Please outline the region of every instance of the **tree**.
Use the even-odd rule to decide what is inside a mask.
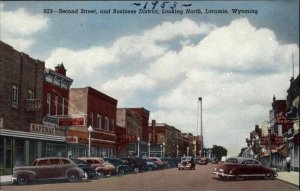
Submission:
[[[224,148],[224,147],[216,145],[213,145],[212,151],[213,157],[214,155],[217,159],[218,157],[218,160],[221,160],[222,156],[227,156],[227,149]]]
[[[241,157],[242,157],[243,154],[247,148],[248,147],[244,147],[242,148],[241,149],[241,150],[238,156]]]

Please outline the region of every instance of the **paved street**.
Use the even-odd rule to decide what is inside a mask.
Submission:
[[[176,168],[128,175],[124,176],[117,176],[95,180],[87,182],[70,183],[65,181],[45,182],[36,182],[29,185],[22,186],[18,185],[12,185],[2,186],[0,190],[7,191],[5,190],[18,191],[56,191],[66,190],[77,191],[103,190],[108,191],[141,191],[139,190],[148,191],[197,191],[201,190],[206,191],[213,191],[218,190],[227,191],[257,191],[261,190],[264,191],[268,190],[277,191],[295,191],[299,189],[278,179],[270,181],[266,180],[249,180],[239,181],[233,180],[221,181],[211,173],[215,165],[210,164],[201,166],[197,165],[195,171],[186,170],[182,171],[177,170]]]

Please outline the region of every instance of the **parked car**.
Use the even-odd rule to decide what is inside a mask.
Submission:
[[[217,158],[213,158],[211,161],[211,164],[218,164],[218,162],[219,162]]]
[[[161,160],[166,163],[168,169],[169,168],[173,168],[178,166],[178,162],[177,164],[174,159],[169,158],[165,158]]]
[[[157,164],[153,161],[147,158],[146,158],[142,160],[145,160],[147,165],[147,169],[148,171],[157,170],[158,168]]]
[[[103,158],[104,160],[105,161],[110,163],[116,167],[116,172],[118,175],[122,175],[126,174],[131,173],[133,172],[133,168],[131,167],[126,163],[118,159],[112,158]]]
[[[234,178],[237,180],[242,180],[249,177],[264,177],[265,179],[270,180],[274,179],[277,175],[276,169],[263,166],[262,166],[260,162],[254,159],[247,158],[243,157],[232,157],[227,159],[224,163],[220,164],[214,169],[213,174],[218,175],[220,179],[229,178]]]
[[[167,164],[160,159],[161,158],[153,157],[149,157],[149,159],[155,162],[158,167],[158,169],[163,169],[167,168]]]
[[[73,161],[68,158],[60,157],[48,157],[46,158],[39,158],[34,161],[31,166],[25,166],[15,167],[13,170],[12,178],[12,182],[16,182],[21,185],[26,184],[33,180],[59,179],[67,179],[71,182],[75,182],[82,178],[85,178],[85,174],[83,170],[76,165]]]
[[[201,157],[199,161],[199,164],[202,165],[207,165],[208,161],[209,160],[205,157]]]
[[[186,157],[182,157],[181,160],[181,161],[178,165],[178,170],[183,170],[187,169],[191,170],[195,170],[195,163],[193,157],[187,156]]]
[[[147,167],[144,162],[140,162],[140,161],[133,158],[128,157],[125,157],[121,158],[122,161],[126,163],[133,168],[135,173],[140,172],[147,170]]]
[[[85,175],[85,179],[91,178],[89,179],[96,178],[97,176],[97,174],[95,170],[91,165],[84,161],[79,159],[73,158],[69,158],[84,171]]]
[[[116,173],[116,167],[113,165],[109,163],[104,161],[102,158],[98,157],[79,157],[78,159],[82,160],[88,163],[96,170],[97,176],[98,178],[107,177],[111,176],[111,175]]]

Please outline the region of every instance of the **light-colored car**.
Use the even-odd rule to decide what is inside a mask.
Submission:
[[[116,167],[108,162],[105,162],[104,159],[103,159],[99,157],[79,157],[78,159],[82,160],[86,162],[92,166],[96,171],[98,179],[99,178],[101,178],[105,176],[108,177],[112,175],[112,174],[116,174]]]
[[[83,170],[76,165],[73,161],[68,158],[60,157],[48,157],[46,158],[39,158],[34,161],[31,166],[24,166],[16,167],[13,169],[12,180],[13,183],[17,182],[17,183],[22,185],[28,183],[33,180],[59,179],[67,179],[71,182],[75,182],[81,179],[81,178],[85,178],[85,174]]]
[[[195,163],[193,157],[185,156],[187,157],[183,157],[182,156],[181,161],[178,165],[178,170],[183,170],[187,169],[191,170],[195,170]]]

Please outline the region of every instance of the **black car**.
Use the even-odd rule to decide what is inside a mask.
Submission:
[[[147,170],[147,166],[144,161],[139,160],[135,158],[125,157],[120,159],[122,160],[120,161],[122,161],[126,163],[131,167],[133,168],[135,173],[140,172]]]
[[[70,160],[71,160],[79,167],[85,172],[85,176],[86,178],[84,179],[88,179],[89,178],[90,179],[98,177],[96,176],[97,174],[93,167],[89,164],[82,160],[74,158],[70,158]]]
[[[112,158],[103,158],[104,160],[105,161],[110,163],[116,167],[116,172],[118,175],[122,175],[130,173],[133,173],[134,171],[134,169],[126,163],[118,159]]]

